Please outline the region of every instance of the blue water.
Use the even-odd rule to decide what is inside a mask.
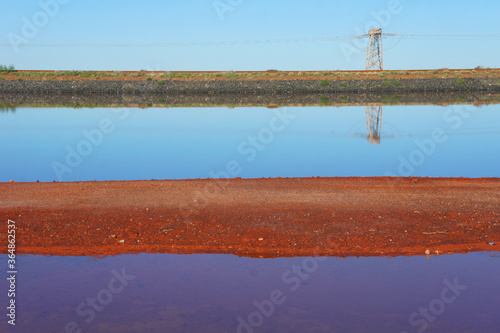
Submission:
[[[65,332],[64,328],[69,322],[83,332],[325,332],[416,332],[421,328],[425,332],[497,332],[500,325],[500,283],[500,252],[483,252],[479,253],[432,256],[428,259],[423,256],[387,258],[374,257],[358,258],[287,258],[267,259],[247,258],[228,255],[189,255],[155,254],[123,255],[99,259],[87,257],[52,257],[32,255],[18,257],[17,292],[16,299],[18,319],[15,329],[7,324],[5,314],[0,322],[0,332]],[[0,281],[2,307],[5,311],[7,283],[4,277]],[[6,255],[0,255],[0,272],[5,277]],[[117,279],[115,273],[123,277],[123,282]],[[458,289],[450,290],[450,284]]]
[[[147,109],[127,108],[114,109],[108,108],[82,109],[60,108],[17,108],[15,112],[0,112],[0,181],[58,181],[168,179],[223,177],[257,178],[261,177],[391,176],[500,177],[500,105],[478,107],[470,106],[428,106],[383,106],[380,144],[372,144],[367,139],[365,107],[289,107],[276,109],[258,108],[151,108]]]

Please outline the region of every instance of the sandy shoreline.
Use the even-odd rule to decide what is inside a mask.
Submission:
[[[18,254],[99,256],[146,252],[155,253],[221,253],[257,257],[307,256],[312,255],[347,256],[378,256],[423,255],[427,248],[431,254],[440,254],[500,250],[500,179],[426,178],[304,178],[282,179],[166,180],[109,182],[42,183],[0,183],[0,217],[2,221],[15,220],[17,228],[16,241]],[[0,233],[1,241],[6,244],[6,233]]]

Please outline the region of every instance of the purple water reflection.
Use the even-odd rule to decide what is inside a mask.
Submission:
[[[500,325],[500,283],[500,257],[498,253],[473,253],[465,255],[445,255],[437,257],[359,258],[290,258],[264,259],[244,258],[227,255],[183,255],[153,254],[125,255],[107,258],[24,256],[18,258],[17,319],[15,328],[7,324],[5,313],[7,284],[5,277],[0,284],[3,310],[0,332],[107,332],[239,332],[260,332],[417,332],[419,328],[424,332],[498,332]],[[0,262],[2,276],[6,276],[7,256],[1,255]],[[448,285],[445,280],[452,284],[458,282],[462,289],[443,291]],[[97,298],[92,306],[87,298]],[[408,321],[413,312],[413,325]],[[271,299],[278,302],[270,306]]]

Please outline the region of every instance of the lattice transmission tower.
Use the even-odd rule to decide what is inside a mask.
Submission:
[[[382,28],[372,28],[368,33],[368,44],[367,51],[366,70],[383,70],[383,56],[382,33]]]
[[[368,141],[373,144],[380,144],[380,140],[382,121],[382,113],[383,109],[382,105],[371,105],[366,107],[366,113],[367,137]]]

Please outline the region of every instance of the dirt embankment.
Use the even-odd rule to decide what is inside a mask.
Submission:
[[[396,71],[337,71],[293,72],[274,71],[260,72],[119,72],[72,71],[66,72],[42,71],[26,71],[0,72],[0,106],[6,107],[25,106],[97,106],[108,105],[149,107],[150,106],[250,106],[321,105],[411,104],[430,103],[436,104],[469,103],[479,104],[498,103],[500,94],[500,69],[477,69],[470,70]]]
[[[259,80],[255,81],[247,80],[182,81],[175,80],[169,81],[44,81],[37,80],[25,81],[0,81],[0,106],[6,107],[25,106],[101,106],[106,105],[147,107],[154,106],[162,107],[169,106],[272,106],[299,105],[336,105],[399,104],[449,104],[460,103],[477,104],[500,103],[500,78],[431,79],[380,80]]]
[[[466,104],[483,105],[500,103],[500,93],[494,94],[466,91],[468,92],[451,92],[444,94],[437,92],[387,94],[379,93],[360,94],[356,93],[344,94],[326,93],[304,94],[299,93],[246,95],[236,94],[179,94],[171,95],[163,93],[159,94],[139,94],[135,93],[119,94],[101,94],[97,95],[81,94],[39,94],[13,93],[5,94],[0,92],[0,106],[14,111],[16,107],[116,107],[130,107],[143,108],[156,107],[160,108],[171,107],[264,107],[271,108],[301,106],[355,106],[378,105],[439,105]]]
[[[285,106],[329,106],[380,105],[435,104],[439,105],[460,104],[474,104],[479,105],[500,103],[500,90],[496,93],[478,90],[454,91],[443,93],[439,91],[410,92],[391,90],[375,92],[336,92],[328,91],[308,93],[309,92],[282,91],[278,93],[269,93],[269,91],[262,91],[254,93],[216,93],[216,90],[208,92],[172,91],[158,91],[150,92],[146,89],[137,91],[131,90],[100,92],[96,91],[66,91],[62,93],[46,93],[42,90],[37,91],[21,88],[14,92],[8,92],[0,89],[0,106],[9,108],[22,107],[137,107],[145,108],[150,107],[204,107],[225,106],[229,107],[244,106],[276,107]]]
[[[6,70],[0,71],[0,79],[9,80],[52,81],[135,81],[154,80],[177,81],[228,81],[275,80],[279,81],[294,80],[389,80],[416,79],[447,78],[500,78],[500,68],[476,68],[474,69],[448,69],[426,70],[402,70],[366,71],[362,70],[354,71],[281,71],[277,70],[259,71],[143,71],[83,71],[79,70],[65,71],[31,70]]]
[[[382,178],[298,178],[294,179],[254,179],[102,182],[46,183],[0,183],[0,219],[6,222],[8,218],[16,222],[17,229],[16,240],[18,253],[56,255],[100,256],[142,252],[161,253],[223,253],[243,256],[266,257],[321,255],[338,256],[378,256],[423,255],[427,249],[431,255],[475,251],[500,250],[500,179]],[[6,233],[1,232],[0,243],[6,244]],[[0,252],[7,252],[5,246]]]
[[[203,81],[179,81],[175,80],[167,81],[126,81],[122,80],[110,81],[77,80],[49,81],[36,80],[18,81],[6,80],[0,81],[0,89],[4,94],[11,93],[42,94],[86,94],[93,95],[114,93],[119,94],[127,93],[174,94],[274,94],[301,93],[389,93],[394,94],[416,92],[433,92],[480,91],[492,93],[500,92],[500,78],[436,78],[424,79],[417,79],[393,80],[384,79],[352,80],[225,80]]]

